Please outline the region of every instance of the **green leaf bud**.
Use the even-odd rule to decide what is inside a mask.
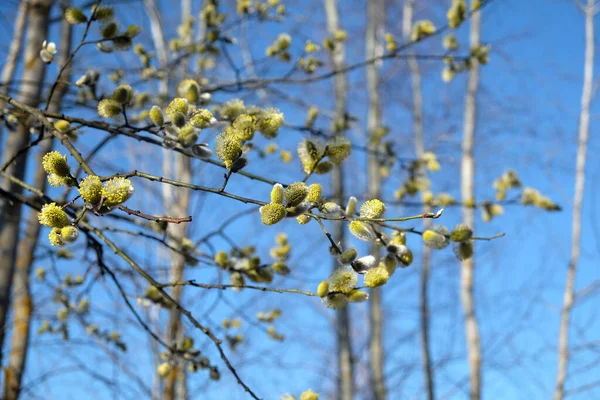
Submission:
[[[181,82],[178,86],[178,92],[179,96],[186,98],[190,103],[198,103],[200,99],[200,87],[198,83],[194,80],[190,79],[186,79]]]
[[[329,282],[329,291],[332,292],[348,293],[354,289],[358,281],[358,274],[350,266],[346,265],[338,267],[333,271],[328,280]]]
[[[435,153],[428,151],[430,152],[425,152],[422,156],[422,161],[425,162],[427,169],[433,172],[436,172],[440,170],[440,165],[435,154]]]
[[[48,177],[48,181],[50,185],[54,187],[67,186],[75,186],[76,183],[74,179],[69,176],[62,177],[55,174],[49,174]]]
[[[436,198],[435,203],[443,207],[456,204],[456,201],[454,197],[447,193],[439,193]]]
[[[149,116],[152,122],[158,127],[162,127],[164,124],[164,117],[161,109],[157,106],[153,106],[149,112]]]
[[[296,218],[297,222],[301,225],[308,224],[306,223],[310,222],[311,218],[310,216],[303,214],[305,215],[301,215],[297,217]]]
[[[219,251],[215,254],[215,258],[214,259],[218,266],[219,265],[221,267],[225,267],[227,266],[228,258],[227,253],[223,251]]]
[[[287,234],[283,233],[285,232],[281,232],[277,234],[275,238],[275,242],[280,245],[283,246],[288,244],[288,239]]]
[[[176,112],[173,114],[172,121],[173,125],[179,128],[183,128],[185,126],[186,122],[185,115],[180,112]]]
[[[269,109],[259,115],[256,123],[256,127],[263,136],[269,139],[275,138],[280,128],[284,122],[284,115],[279,110],[275,109]]]
[[[195,111],[191,115],[190,121],[193,126],[197,128],[202,129],[206,128],[215,122],[217,122],[213,115],[209,110],[205,109],[199,109]]]
[[[121,114],[123,110],[121,105],[116,101],[112,99],[104,99],[99,102],[98,107],[98,114],[102,117],[106,118],[110,118],[115,116]]]
[[[385,211],[385,206],[380,200],[376,199],[366,201],[361,207],[360,210],[360,218],[381,218]]]
[[[502,215],[504,211],[502,205],[489,202],[485,202],[484,204],[483,202],[482,213],[482,220],[485,222],[489,222],[496,216]]]
[[[61,227],[60,234],[61,238],[63,242],[67,243],[71,243],[77,240],[79,230],[74,226],[66,226],[62,228]]]
[[[305,123],[306,126],[309,127],[313,126],[313,125],[315,121],[318,116],[319,112],[318,108],[312,106],[308,109],[307,113],[307,117]]]
[[[71,128],[71,124],[67,121],[63,120],[59,120],[53,123],[54,128],[63,133],[64,133],[70,130]]]
[[[64,322],[67,320],[69,313],[69,309],[65,308],[62,308],[57,311],[57,317],[58,321],[63,322]]]
[[[112,8],[108,7],[99,7],[93,6],[92,8],[92,12],[94,16],[92,20],[97,20],[106,21],[111,19],[114,18],[114,11]]]
[[[53,228],[49,234],[48,238],[49,238],[50,245],[59,247],[65,245],[65,244],[62,239],[61,232],[61,228]]]
[[[453,33],[450,33],[443,38],[443,46],[446,50],[453,51],[458,49],[459,45],[458,41]]]
[[[308,189],[304,182],[296,182],[291,184],[285,189],[284,194],[287,206],[292,207],[296,206],[303,202],[306,198],[308,194]]]
[[[362,273],[371,269],[374,268],[377,263],[377,259],[373,256],[372,255],[368,255],[360,258],[354,261],[353,266],[354,269],[361,272]]]
[[[329,291],[329,283],[327,280],[323,280],[318,286],[317,290],[317,294],[319,297],[323,297],[327,295]]]
[[[224,119],[233,120],[239,115],[245,111],[245,106],[243,101],[238,99],[235,99],[228,101],[223,104],[220,109],[220,114]]]
[[[89,175],[81,181],[78,190],[83,199],[87,202],[94,205],[98,204],[100,202],[102,195],[102,185],[101,181],[99,177],[94,175]]]
[[[398,245],[396,252],[396,255],[403,267],[407,267],[411,265],[413,260],[413,254],[411,250],[407,247],[404,245]]]
[[[260,268],[256,270],[259,276],[260,277],[259,282],[271,283],[274,277],[273,274],[273,270],[270,268]]]
[[[382,266],[387,270],[389,275],[392,276],[394,273],[396,269],[398,261],[396,254],[390,253],[388,253],[384,258],[380,266]]]
[[[144,297],[155,303],[159,303],[164,300],[163,299],[162,295],[158,289],[154,286],[149,286],[145,289],[144,293]]]
[[[215,140],[215,153],[225,164],[229,169],[231,166],[233,161],[240,157],[242,154],[242,147],[240,141],[236,137],[232,137],[232,135],[226,130],[217,136]]]
[[[453,29],[458,27],[466,18],[467,14],[466,0],[454,0],[452,5],[447,13],[448,23],[449,27]]]
[[[331,217],[340,217],[343,215],[343,211],[340,205],[336,204],[338,203],[328,201],[321,205],[320,210],[324,215]]]
[[[457,224],[451,234],[450,239],[454,242],[460,242],[468,240],[472,237],[473,233],[473,231],[467,226],[463,224]]]
[[[375,288],[384,285],[388,281],[390,276],[388,271],[383,267],[377,267],[367,271],[364,277],[364,282],[367,287],[371,288]]]
[[[189,106],[187,99],[183,98],[174,98],[171,102],[167,107],[165,111],[168,117],[173,121],[175,114],[179,112],[185,116],[188,114]]]
[[[308,186],[308,194],[306,200],[307,201],[313,203],[319,203],[322,193],[322,187],[321,185],[317,183],[318,184],[312,184]]]
[[[376,236],[371,226],[367,223],[359,221],[352,221],[349,225],[349,229],[352,234],[359,239],[363,241],[370,242],[375,242]]]
[[[272,264],[272,267],[274,271],[274,272],[280,275],[288,275],[290,272],[290,270],[286,263],[282,261],[277,261]]]
[[[321,297],[321,300],[326,307],[333,309],[341,309],[347,306],[348,302],[347,295],[342,293],[329,293],[327,296]]]
[[[132,45],[132,40],[130,37],[126,36],[118,36],[114,38],[113,38],[112,42],[113,42],[114,49],[118,51],[125,51],[129,49]]]
[[[540,193],[536,190],[532,188],[527,187],[523,189],[521,197],[521,204],[524,205],[535,205],[538,201],[539,197],[541,197]]]
[[[118,32],[118,27],[117,23],[113,22],[111,22],[107,24],[101,29],[101,34],[104,39],[110,39],[116,36]]]
[[[65,18],[68,23],[72,25],[85,23],[87,22],[87,18],[81,9],[74,7],[70,7],[66,9],[65,14]]]
[[[250,140],[254,137],[255,125],[255,119],[253,116],[246,114],[242,114],[237,117],[233,123],[233,127],[235,134],[238,139],[246,141]]]
[[[44,155],[42,161],[42,165],[46,173],[50,174],[54,174],[60,177],[66,177],[70,176],[70,168],[67,162],[66,154],[65,156],[56,151],[52,151]]]
[[[350,141],[346,138],[342,136],[336,136],[327,141],[327,155],[332,162],[337,165],[341,164],[350,154],[351,149],[351,145]]]
[[[219,381],[221,376],[219,371],[217,367],[215,366],[211,366],[210,369],[209,376],[211,380],[215,381]]]
[[[276,43],[279,49],[282,50],[288,49],[291,44],[292,39],[290,35],[286,33],[283,33],[278,36]]]
[[[369,296],[367,292],[364,292],[357,289],[354,289],[348,296],[348,301],[351,302],[363,302],[367,300],[368,300]]]
[[[305,391],[300,395],[300,400],[319,400],[319,395],[315,392],[310,389],[309,389]]]
[[[53,228],[62,228],[70,224],[70,220],[68,216],[62,208],[58,206],[54,203],[45,204],[42,208],[40,213],[38,213],[38,221],[43,225]]]
[[[311,204],[307,202],[303,202],[298,205],[293,207],[286,207],[286,216],[291,218],[292,217],[296,217],[307,212],[310,208]]]
[[[473,242],[470,240],[466,241],[464,241],[456,243],[453,245],[453,250],[457,258],[461,261],[463,261],[472,257],[473,255]]]
[[[356,197],[352,196],[351,196],[348,201],[347,206],[346,204],[345,214],[348,216],[352,217],[356,212],[358,202]]]
[[[309,139],[305,139],[299,143],[297,152],[300,159],[304,167],[305,172],[309,172],[313,169],[316,162],[323,157],[325,150],[325,146],[322,141],[316,138],[311,138]]]
[[[129,180],[122,177],[117,177],[110,180],[103,185],[102,192],[102,196],[104,197],[104,201],[103,205],[109,208],[122,204],[126,201],[132,196],[134,189]]]
[[[286,215],[286,211],[285,207],[281,204],[272,203],[266,205],[262,207],[260,211],[263,224],[268,226],[276,223],[282,220]]]
[[[129,104],[133,99],[133,94],[134,96],[133,90],[130,85],[125,85],[125,84],[117,87],[114,91],[112,95],[112,99],[123,105]]]
[[[236,291],[240,291],[242,290],[245,283],[243,275],[239,272],[235,271],[231,273],[230,278],[230,285],[235,286],[232,290]]]
[[[415,22],[413,29],[411,36],[411,41],[418,41],[429,35],[433,34],[436,30],[436,28],[432,21],[428,20],[423,20]]]
[[[171,372],[172,368],[171,364],[168,362],[164,362],[157,366],[157,374],[162,378],[164,378]]]
[[[283,204],[284,193],[284,189],[282,185],[278,183],[273,186],[270,197],[271,199],[271,203],[279,204]]]
[[[429,229],[423,232],[422,237],[423,241],[427,247],[434,249],[442,249],[450,244],[449,235],[448,229],[442,226],[432,229],[434,230]]]
[[[291,248],[292,247],[288,244],[273,248],[270,251],[270,256],[275,259],[280,259],[284,260],[288,258]]]
[[[422,192],[422,202],[428,205],[433,205],[434,203],[434,196],[432,192],[428,190]]]
[[[454,68],[450,66],[446,66],[442,71],[442,80],[446,83],[447,83],[453,80],[456,74],[456,72]]]
[[[394,231],[391,236],[391,243],[399,245],[405,245],[406,243],[406,236],[405,232],[398,231]]]
[[[129,25],[123,34],[129,38],[133,38],[139,35],[142,31],[141,27],[137,25],[132,24],[130,25]]]
[[[353,263],[356,258],[358,254],[357,250],[355,248],[351,248],[346,250],[341,254],[339,255],[338,260],[340,264],[344,265]]]
[[[333,165],[334,164],[329,161],[323,161],[318,164],[314,170],[315,173],[320,175],[325,174],[329,172],[333,169]],[[305,170],[306,173],[310,172]]]

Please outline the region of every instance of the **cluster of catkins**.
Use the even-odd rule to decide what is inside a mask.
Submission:
[[[113,208],[127,201],[132,195],[134,190],[130,181],[121,177],[116,177],[102,183],[99,177],[94,175],[88,175],[79,184],[78,190],[82,198],[96,213],[101,214],[108,212]],[[54,203],[44,204],[38,216],[39,223],[52,228],[49,237],[50,243],[54,246],[61,246],[75,241],[78,236],[78,229],[72,222],[63,208]],[[42,165],[48,176],[48,182],[53,186],[75,186],[77,182],[70,172],[70,167],[67,162],[67,157],[56,151],[48,152],[43,158]]]

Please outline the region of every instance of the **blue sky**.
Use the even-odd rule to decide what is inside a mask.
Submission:
[[[515,168],[525,185],[535,187],[564,207],[561,213],[548,213],[535,209],[507,205],[505,214],[487,225],[477,219],[475,230],[480,237],[506,232],[506,238],[476,244],[476,299],[484,351],[484,398],[539,399],[551,397],[555,378],[559,315],[569,253],[577,125],[582,81],[584,40],[583,15],[569,0],[496,0],[484,10],[481,41],[493,44],[489,63],[482,70],[477,137],[477,200],[491,199],[495,195],[491,183],[508,168]],[[184,303],[201,321],[212,327],[221,338],[225,333],[219,326],[222,319],[241,314],[246,341],[235,352],[227,351],[244,381],[264,399],[276,399],[287,391],[297,395],[309,387],[330,399],[334,392],[335,360],[332,311],[323,307],[318,299],[298,295],[255,292],[222,292],[187,289]],[[51,399],[89,398],[108,399],[144,398],[139,385],[112,362],[114,361],[73,322],[70,342],[51,336],[35,336],[25,382],[52,372],[66,371],[32,388],[28,395]],[[416,255],[412,267],[398,271],[384,288],[386,374],[390,399],[424,399],[418,332],[418,282],[421,244],[419,236],[410,236],[408,244]],[[433,360],[436,367],[435,381],[439,398],[466,399],[468,392],[467,369],[460,303],[458,295],[460,266],[449,248],[433,254],[430,292]],[[447,86],[441,80],[439,62],[422,63],[424,87],[426,147],[436,152],[442,163],[442,171],[431,176],[434,192],[446,191],[458,197],[460,146],[466,76],[460,76]],[[265,229],[254,212],[225,230],[240,246],[256,245],[265,261],[278,231],[287,233],[293,245],[290,276],[275,278],[272,287],[311,290],[328,275],[332,266],[324,236],[315,223],[300,227],[292,220]],[[147,335],[142,334],[110,281],[100,281],[90,291],[94,321],[109,330],[120,330],[130,351],[116,355],[118,362],[151,387],[153,369]],[[248,24],[248,50],[254,59],[262,59],[266,47],[282,32],[293,33],[292,55],[299,55],[305,39],[321,42],[324,36],[323,8],[319,1],[309,4],[287,4],[289,18],[285,23]],[[414,157],[408,68],[402,60],[384,64],[382,71],[383,118],[402,157]],[[576,286],[579,290],[598,279],[599,221],[593,207],[596,202],[599,164],[593,159],[597,148],[595,102],[592,111],[582,230],[582,250]],[[597,352],[600,329],[593,297],[574,309],[571,342],[574,347],[595,341],[597,347],[574,351],[567,388],[579,387],[598,380]],[[125,138],[113,142],[93,166],[103,175],[135,169],[159,174],[160,150]],[[213,384],[202,371],[189,377],[190,398],[225,399],[248,398],[219,361],[213,346],[201,334],[194,332],[197,345],[221,369],[222,381]],[[250,207],[198,193],[192,203],[194,222],[188,236],[197,240],[233,213]],[[341,0],[342,25],[349,33],[347,56],[350,64],[364,58],[364,1]],[[368,319],[366,304],[351,306],[358,384],[366,388]],[[349,112],[360,119],[347,134],[355,143],[363,140],[367,109],[363,69],[350,73]],[[274,155],[262,160],[254,155],[247,170],[287,183],[303,178],[297,157],[282,168]],[[168,265],[152,243],[111,235],[146,268],[158,276]],[[75,78],[89,67],[103,68],[140,66],[132,54],[101,55],[91,47],[78,54]],[[275,87],[310,104],[329,109],[333,106],[331,80],[305,87],[289,85]],[[303,124],[306,110],[269,93],[244,92],[245,103],[280,107],[291,125]],[[152,213],[161,212],[160,186],[135,179],[136,193],[128,205]],[[348,194],[363,193],[366,186],[364,153],[355,152],[346,167]],[[227,188],[232,192],[266,200],[271,187],[235,175]],[[281,343],[270,340],[254,314],[278,307],[284,312],[274,325],[287,339]],[[217,188],[222,182],[222,171],[196,162],[192,182]],[[53,317],[57,306],[48,302],[48,288],[34,282],[37,303],[36,321]],[[188,270],[185,277],[209,284],[228,279],[203,265]],[[121,24],[140,23],[144,7],[134,2],[117,8]],[[427,2],[433,4],[418,11],[417,18],[430,18],[440,27],[445,21],[445,2]],[[390,200],[405,177],[397,168],[384,185],[382,198]],[[165,27],[173,35],[180,16],[165,0],[161,2]],[[276,143],[293,152],[302,134],[283,128]],[[279,76],[291,66],[270,61],[266,68],[256,67],[259,76]],[[57,265],[59,273],[81,273],[94,258]],[[85,154],[104,135],[90,130],[78,144]],[[460,208],[449,207],[438,222],[451,227],[460,220]],[[401,37],[400,10],[390,10],[387,30]],[[417,53],[441,54],[439,37],[418,46]],[[413,215],[419,211],[413,207],[388,207],[387,216]],[[141,294],[145,286],[123,277],[129,294]],[[234,75],[221,63],[212,74],[229,82]],[[599,397],[598,388],[569,396],[578,400]],[[151,48],[150,32],[144,19],[144,31],[137,41]],[[0,8],[3,18],[10,20],[14,14],[14,3]],[[116,86],[103,76],[99,91],[108,93]],[[468,23],[456,32],[460,42],[466,43]],[[117,385],[93,379],[83,365]],[[228,250],[227,241],[218,238],[212,241],[214,248]],[[92,109],[69,112],[99,119]],[[218,132],[203,133],[200,140],[210,142]],[[41,257],[36,266],[51,267],[50,259]],[[112,267],[128,268],[109,254]],[[235,63],[244,64],[238,50],[232,52]],[[362,243],[351,241],[364,255],[368,249]],[[216,94],[215,101],[229,100],[231,94]],[[330,121],[321,117],[316,124],[327,129]],[[235,29],[229,34],[239,38],[245,30]],[[58,26],[53,27],[50,39],[58,38]],[[328,183],[328,178],[317,177],[310,182]],[[81,255],[84,246],[81,242],[73,247]],[[357,398],[369,399],[368,392],[360,392]],[[3,41],[0,54],[6,54],[7,41]],[[77,43],[82,32],[77,28],[74,36]],[[47,77],[57,76],[53,65]],[[259,137],[259,147],[268,142]],[[142,85],[134,90],[153,89]],[[106,224],[96,217],[92,222]]]

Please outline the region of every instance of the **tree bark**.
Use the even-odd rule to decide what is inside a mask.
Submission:
[[[34,254],[38,244],[41,227],[37,219],[37,213],[33,211],[28,214],[25,235],[19,244],[13,282],[13,330],[11,340],[11,351],[6,375],[7,379],[4,383],[2,399],[13,400],[19,398],[23,374],[25,370],[29,345],[32,310],[32,303],[29,278],[32,266],[35,260]],[[53,136],[49,138],[40,142],[33,185],[38,190],[45,193],[47,185],[47,175],[42,166],[42,160],[45,154],[53,150]],[[64,19],[61,24],[61,35],[58,64],[61,68],[67,63],[71,50],[72,25]],[[60,83],[57,87],[48,109],[50,113],[59,113],[62,99],[68,88],[65,84]],[[71,71],[70,65],[65,68],[62,80],[70,81]],[[68,2],[63,0],[63,8],[68,7]]]
[[[369,103],[368,107],[367,126],[369,136],[368,173],[368,190],[369,198],[380,198],[381,182],[380,167],[376,154],[378,144],[372,135],[381,123],[381,110],[379,90],[378,64],[371,63],[366,67],[368,98]],[[381,288],[376,288],[371,291],[369,306],[370,316],[370,335],[369,339],[370,361],[370,376],[374,400],[382,400],[386,398],[386,391],[384,375],[384,362],[382,333],[383,329],[383,315],[381,301]],[[384,18],[383,2],[379,0],[370,0],[367,7],[366,52],[366,58],[370,59],[382,53],[381,43]],[[371,252],[379,259],[379,250],[377,246],[372,246]]]
[[[159,83],[159,92],[162,96],[166,96],[169,90],[168,86],[169,80],[168,73],[165,69],[168,63],[168,56],[167,45],[161,20],[159,11],[155,0],[144,0],[144,4],[150,23],[150,31],[156,51],[159,67],[159,69],[164,71],[164,78],[161,79]]]
[[[163,400],[187,400],[187,375],[184,360],[177,359],[171,373],[165,378],[163,396]],[[165,210],[170,215],[188,215],[190,200],[190,191],[184,188],[173,188],[173,199],[165,197]],[[183,342],[183,328],[180,312],[174,307],[170,312],[166,335],[167,341],[172,345]],[[176,153],[166,159],[167,164],[172,159],[175,166],[175,178],[185,182],[191,182],[191,159],[183,154]],[[185,261],[185,257],[177,253],[171,253],[171,263],[170,282],[183,281]],[[181,240],[186,237],[187,224],[175,224],[169,226],[168,229],[175,240],[174,247],[179,248],[181,244]],[[192,15],[191,0],[181,0],[181,21],[185,24],[188,18]],[[183,286],[175,286],[172,291],[172,296],[175,301],[181,303]],[[187,63],[181,63],[181,77],[185,77],[187,69]],[[193,39],[193,35],[190,31],[190,35],[183,40],[189,44]]]
[[[594,32],[595,0],[589,0],[585,9],[585,49],[584,78],[581,102],[581,110],[579,126],[576,165],[574,199],[573,206],[571,252],[566,281],[560,325],[559,338],[558,366],[555,390],[553,400],[562,400],[564,396],[564,388],[566,379],[569,356],[568,344],[569,323],[574,300],[574,288],[575,278],[580,251],[581,229],[581,212],[584,193],[586,157],[590,120],[590,104],[592,99],[593,81],[594,47]]]
[[[481,354],[478,321],[475,312],[474,285],[474,256],[462,262],[461,273],[461,299],[464,316],[466,344],[468,356],[470,389],[470,400],[479,400],[481,396]],[[461,193],[463,202],[469,202],[474,196],[474,175],[475,171],[474,146],[476,127],[477,106],[476,101],[479,84],[479,62],[473,58],[468,78],[464,120],[464,132],[462,146],[461,177]],[[472,14],[469,41],[471,49],[480,44],[481,10]],[[473,229],[474,225],[474,209],[465,207],[463,211],[463,223]]]
[[[339,400],[351,400],[354,395],[353,359],[349,311],[347,307],[336,311],[336,319],[338,370],[337,392]],[[337,74],[334,81],[335,111],[334,121],[344,121],[347,113],[347,80],[345,74]],[[332,179],[333,201],[343,206],[345,198],[343,166],[335,166],[332,172]],[[328,31],[331,35],[340,28],[338,12],[335,0],[324,0]],[[332,63],[335,70],[343,69],[345,63],[345,47],[343,43],[338,43],[331,57]],[[340,242],[343,249],[345,242],[345,225],[341,222],[334,223],[333,234],[335,241]],[[339,265],[334,261],[333,265],[334,269]]]
[[[429,400],[433,400],[435,396],[434,380],[430,352],[429,327],[429,312],[428,293],[430,270],[431,249],[423,244],[422,249],[422,265],[420,277],[419,293],[420,305],[420,331],[421,353],[427,398]],[[415,152],[418,159],[422,158],[425,152],[423,126],[423,105],[421,85],[421,75],[419,65],[411,50],[409,53],[408,64],[411,72],[412,86],[413,116],[413,122],[415,138]],[[407,43],[410,39],[414,16],[415,0],[405,0],[403,8],[403,38]],[[431,219],[423,219],[424,230],[428,229],[431,225]],[[417,174],[424,175],[426,173],[424,168],[420,168]],[[423,212],[426,213],[431,211],[429,206],[424,206]]]
[[[28,19],[27,40],[25,54],[25,65],[18,100],[25,104],[35,107],[39,104],[42,85],[44,79],[46,67],[39,55],[43,41],[47,38],[49,15],[52,0],[32,0],[28,13]],[[4,342],[6,318],[10,304],[10,297],[18,243],[19,239],[19,227],[21,219],[21,204],[16,202],[6,204],[3,214],[5,218],[0,225],[0,285],[0,366],[2,362],[2,347]],[[30,135],[30,120],[21,120],[16,132],[8,136],[4,151],[3,160],[7,160],[28,144]],[[25,175],[26,169],[27,152],[25,152],[6,169],[6,173],[22,180]],[[9,180],[3,180],[2,189],[19,196],[23,191],[22,187]]]
[[[17,65],[18,59],[22,49],[23,37],[27,20],[28,2],[23,0],[19,5],[17,15],[14,22],[13,35],[6,60],[2,72],[0,79],[0,93],[7,94],[10,92],[10,86],[14,77],[15,70]],[[2,136],[3,128],[0,124],[0,144],[2,141]],[[4,108],[4,102],[0,101],[0,108]],[[4,213],[0,212],[0,218],[3,218]],[[0,211],[2,211],[2,204],[0,204]]]
[[[185,400],[187,397],[186,382],[186,372],[185,365],[181,360],[177,360],[170,374],[165,378],[163,396],[163,400],[172,400],[176,399]],[[172,201],[169,206],[165,208],[168,215],[187,215],[190,201],[190,195],[189,190],[182,188],[175,188],[174,193],[176,197]],[[166,335],[167,343],[174,345],[182,340],[183,334],[183,328],[180,313],[177,309],[173,308],[170,312]],[[189,158],[181,153],[174,154],[175,170],[176,179],[186,182],[191,182],[191,163]],[[171,258],[171,269],[169,281],[174,282],[179,281],[183,281],[184,273],[185,257],[177,253],[172,253]],[[171,224],[168,227],[169,235],[174,238],[172,245],[177,248],[180,247],[181,241],[186,236],[187,224]],[[174,300],[180,303],[182,298],[182,290],[183,286],[175,286],[172,291],[171,295]]]

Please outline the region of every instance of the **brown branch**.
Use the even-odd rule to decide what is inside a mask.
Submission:
[[[192,222],[192,216],[182,218],[178,218],[162,216],[155,216],[144,213],[138,210],[134,210],[122,205],[119,205],[118,209],[130,215],[134,215],[147,220],[158,222],[165,222],[170,223],[179,224],[183,222]]]

